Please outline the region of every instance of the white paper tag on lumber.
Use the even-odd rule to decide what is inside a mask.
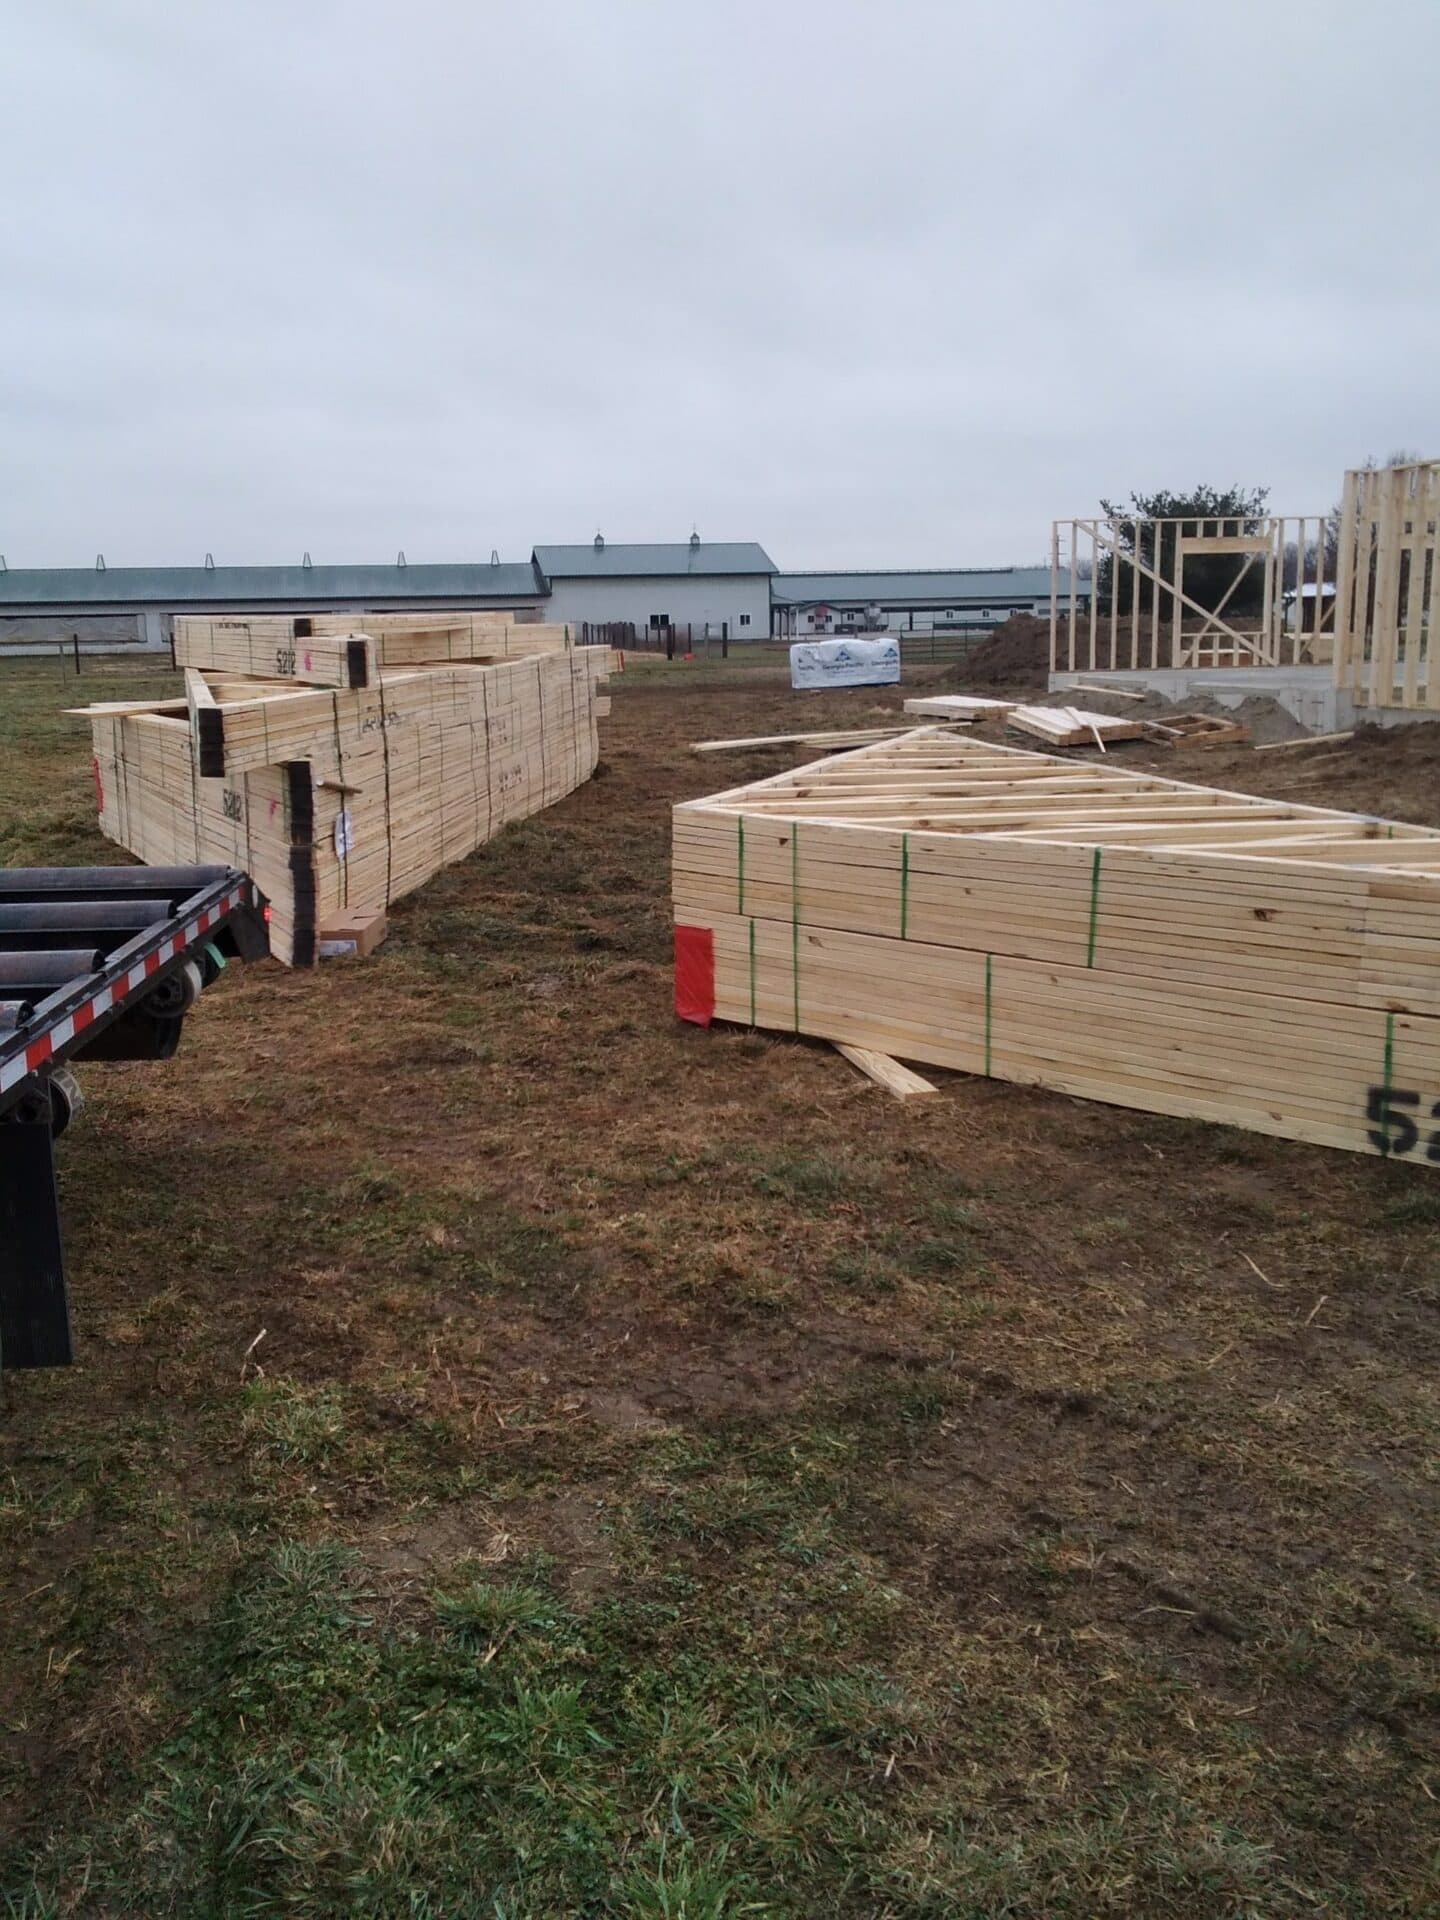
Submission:
[[[341,810],[335,821],[334,830],[334,844],[337,857],[343,859],[347,857],[354,844],[354,832],[352,815],[348,807]]]
[[[869,640],[855,638],[794,644],[790,649],[792,689],[805,689],[842,685],[878,685],[899,683],[900,677],[900,651],[898,641],[892,638]]]

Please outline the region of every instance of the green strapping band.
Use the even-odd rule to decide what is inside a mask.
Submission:
[[[796,1031],[800,1031],[800,1003],[798,970],[799,954],[798,860],[798,823],[792,823],[792,963],[794,1026]]]
[[[908,911],[909,858],[908,833],[902,833],[901,842],[900,922],[900,939],[907,939]]]
[[[738,873],[737,914],[744,915],[745,880],[745,842],[743,816],[737,820],[737,849]]]
[[[992,1069],[992,973],[993,969],[992,956],[987,952],[985,970],[984,1068],[985,1076],[990,1077]]]
[[[755,922],[753,918],[749,922],[749,975],[750,1021],[752,1028],[756,1026],[756,945]]]
[[[1098,906],[1098,891],[1101,863],[1101,849],[1098,845],[1094,850],[1092,862],[1086,961],[1087,968],[1093,968],[1095,952]]]

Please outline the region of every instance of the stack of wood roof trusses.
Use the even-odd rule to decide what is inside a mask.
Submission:
[[[923,729],[674,809],[677,1010],[690,1019],[743,1022],[1162,1113],[1222,1122],[1329,1145],[1440,1163],[1440,834],[1426,828],[1189,785],[1095,761],[1080,763]]]

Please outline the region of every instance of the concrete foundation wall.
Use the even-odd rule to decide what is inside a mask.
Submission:
[[[1175,704],[1203,697],[1231,709],[1254,697],[1271,698],[1305,727],[1315,733],[1345,730],[1361,724],[1389,727],[1436,718],[1425,709],[1357,707],[1350,693],[1335,687],[1330,666],[1293,666],[1272,668],[1141,669],[1132,671],[1056,672],[1049,677],[1050,690],[1105,685],[1153,691]]]

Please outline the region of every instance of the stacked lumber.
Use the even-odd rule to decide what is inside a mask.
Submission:
[[[468,661],[485,662],[570,650],[570,628],[560,624],[518,623],[492,613],[435,612],[423,614],[393,614],[176,616],[174,623],[175,658],[179,666],[266,679],[289,679],[326,686],[362,686],[373,683],[377,667]]]
[[[905,712],[934,719],[969,722],[1001,718],[1021,703],[1017,701],[969,695],[940,695],[907,698],[903,703]]]
[[[1228,792],[922,730],[674,809],[677,1010],[686,1018],[731,1020],[1171,1115],[1226,1122],[1321,1144],[1440,1160],[1440,834],[1415,826]]]
[[[1006,727],[1038,738],[1048,745],[1058,747],[1103,745],[1108,741],[1143,737],[1145,722],[1071,706],[1052,707],[1024,705],[1014,707],[1006,717]]]
[[[310,674],[328,660],[342,676],[352,664],[351,643],[363,643],[368,677],[325,686],[256,677],[259,654],[209,670],[187,666],[185,701],[105,704],[81,710],[90,721],[101,829],[147,862],[225,861],[249,872],[271,903],[272,950],[283,960],[309,965],[324,927],[382,909],[516,820],[554,803],[589,777],[598,757],[597,724],[610,657],[602,648],[555,648],[541,629],[534,654],[520,652],[531,629],[516,625],[493,660],[470,659],[394,668],[382,655],[395,633],[368,615],[377,632],[348,633],[338,632],[287,636],[297,654],[310,649]],[[191,623],[215,630],[203,643],[214,650],[262,648],[275,636],[267,620]],[[432,616],[399,637],[444,631],[454,615]],[[477,627],[471,642],[489,653],[492,641]],[[185,650],[201,650],[201,635],[191,632]]]

